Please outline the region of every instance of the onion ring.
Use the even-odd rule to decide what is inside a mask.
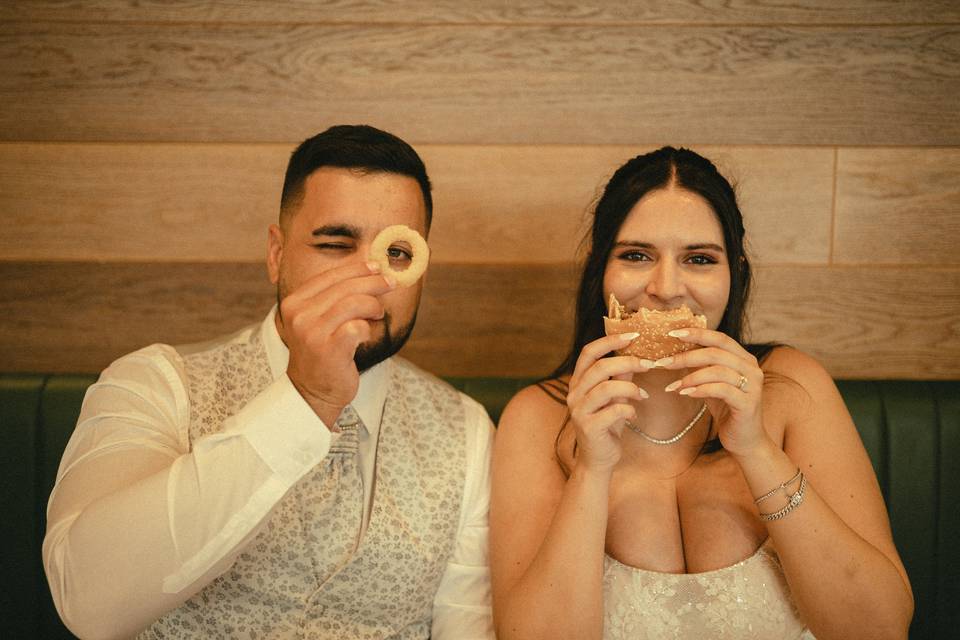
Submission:
[[[380,231],[371,243],[369,251],[369,259],[381,266],[382,273],[392,276],[395,280],[398,286],[405,287],[412,285],[422,276],[426,269],[429,259],[429,248],[422,236],[415,230],[405,225],[391,225]],[[410,245],[411,263],[408,268],[402,271],[395,270],[390,263],[390,257],[387,252],[391,245],[397,241],[406,242]]]

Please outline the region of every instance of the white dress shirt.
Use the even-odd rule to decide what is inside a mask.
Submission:
[[[266,351],[273,382],[227,422],[222,431],[189,443],[190,407],[185,373],[180,355],[169,345],[152,345],[121,358],[109,366],[86,393],[76,429],[65,450],[48,508],[48,525],[43,547],[44,563],[56,607],[69,627],[80,636],[123,637],[136,633],[165,612],[179,606],[230,566],[289,489],[325,457],[338,433],[332,433],[308,406],[285,374],[289,353],[275,328],[275,307],[261,324],[235,334],[229,340],[244,340],[258,330]],[[457,539],[434,602],[432,638],[493,638],[487,553],[490,455],[494,428],[482,405],[460,393],[466,417],[466,475]],[[388,359],[363,373],[353,405],[366,427],[359,435],[359,456],[363,479],[365,506],[362,531],[366,529],[372,507],[377,443],[392,361]]]

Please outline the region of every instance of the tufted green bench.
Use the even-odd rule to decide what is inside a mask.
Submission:
[[[839,386],[872,460],[890,512],[895,539],[910,576],[916,597],[916,612],[911,632],[911,639],[955,638],[960,627],[960,547],[954,538],[960,534],[960,382],[874,381],[839,381]],[[0,517],[3,588],[0,592],[0,638],[72,638],[59,621],[48,592],[40,560],[40,547],[45,524],[45,508],[62,452],[73,429],[85,389],[96,378],[88,376],[0,375],[0,476],[3,502]],[[484,404],[495,421],[509,397],[527,382],[518,379],[460,378],[449,381]]]

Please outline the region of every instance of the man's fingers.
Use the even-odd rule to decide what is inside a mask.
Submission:
[[[371,338],[371,328],[368,321],[359,319],[353,319],[342,324],[330,335],[329,339],[332,348],[340,358],[348,359],[352,359],[359,345],[367,341]]]
[[[351,295],[381,296],[394,288],[387,282],[383,276],[377,275],[354,276],[348,279],[333,282],[313,296],[305,296],[305,292],[311,289],[306,284],[284,298],[280,303],[281,318],[285,323],[302,314],[310,316],[322,315],[342,303],[344,299]]]
[[[366,323],[384,318],[384,308],[382,303],[374,296],[362,294],[354,294],[342,298],[335,306],[322,310],[318,308],[307,309],[295,316],[292,321],[291,329],[298,334],[305,334],[310,333],[322,336],[330,335],[337,331],[342,324],[355,320],[361,320]]]
[[[309,301],[319,296],[327,298],[334,289],[342,285],[349,287],[359,286],[364,291],[377,296],[391,290],[396,284],[380,273],[380,267],[375,263],[353,262],[347,265],[332,268],[307,279],[286,296],[293,302],[298,304],[305,301]]]

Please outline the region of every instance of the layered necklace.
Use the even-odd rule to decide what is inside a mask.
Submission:
[[[707,405],[705,401],[696,414],[687,425],[683,427],[680,431],[670,438],[662,439],[656,438],[647,434],[629,420],[626,421],[626,426],[631,430],[650,442],[657,445],[669,445],[675,443],[684,437],[702,417],[706,411]]]

